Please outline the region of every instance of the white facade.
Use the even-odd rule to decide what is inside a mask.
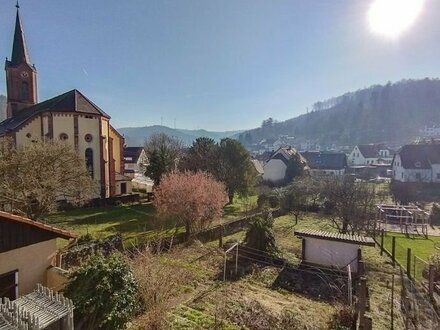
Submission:
[[[359,245],[351,243],[341,242],[308,237],[302,237],[305,241],[304,259],[304,261],[309,263],[331,267],[343,268],[345,271],[348,264],[350,264],[351,272],[357,272],[357,260]]]
[[[263,178],[264,181],[269,181],[275,183],[284,180],[287,167],[287,165],[280,159],[270,159],[263,167],[264,171]]]
[[[358,147],[359,146],[355,146],[348,156],[348,160],[347,158],[348,163],[352,166],[367,165],[373,165],[383,163],[387,164],[391,164],[392,160],[392,155],[391,155],[389,150],[387,149],[380,149],[378,154],[377,157],[372,157],[366,158],[362,153]]]
[[[393,179],[397,181],[404,182],[415,182],[436,183],[440,183],[440,164],[431,164],[431,169],[426,169],[422,168],[418,169],[416,168],[406,169],[402,166],[402,162],[399,154],[396,154],[392,165],[393,175]]]

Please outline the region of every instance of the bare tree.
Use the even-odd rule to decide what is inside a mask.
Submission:
[[[85,162],[71,146],[61,141],[37,141],[25,146],[15,147],[11,139],[1,138],[0,143],[0,207],[5,210],[24,215],[32,219],[38,219],[56,209],[59,201],[63,200],[75,205],[79,205],[97,195],[97,185],[93,180],[85,166]]]
[[[323,190],[322,192],[327,204],[330,205],[331,212],[330,217],[337,229],[342,233],[349,233],[354,234],[364,230],[373,215],[375,203],[375,189],[373,184],[365,182],[356,182],[352,177],[345,177],[343,178],[329,178],[323,181]]]

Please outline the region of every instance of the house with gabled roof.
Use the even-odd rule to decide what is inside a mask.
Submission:
[[[297,150],[291,147],[281,147],[275,151],[274,151],[263,167],[264,172],[262,176],[263,180],[268,182],[275,183],[280,183],[285,179],[285,175],[288,163],[290,158],[295,154],[299,154],[302,161],[306,166],[306,161]]]
[[[306,159],[309,170],[309,174],[312,176],[324,176],[333,175],[337,176],[344,175],[346,170],[347,164],[347,157],[345,153],[330,152],[311,151],[301,152],[301,155]]]
[[[393,159],[392,163],[393,179],[397,181],[404,182],[440,183],[440,144],[412,144],[410,145],[406,145],[400,148],[396,153]]]
[[[124,147],[124,163],[125,167],[124,174],[129,177],[133,178],[139,175],[143,175],[143,174],[148,163],[146,153],[143,147]]]
[[[57,244],[57,239],[61,239],[70,240],[76,238],[76,234],[39,222],[23,217],[0,211],[0,298],[7,297],[10,299],[15,299],[34,290],[38,284],[49,286],[56,282],[56,277],[51,269],[56,266]]]
[[[107,198],[121,194],[124,185],[129,184],[130,180],[122,178],[124,171],[124,163],[123,154],[124,138],[110,123],[110,116],[78,90],[74,89],[42,102],[38,102],[37,69],[30,59],[18,6],[17,7],[15,30],[13,39],[12,56],[5,61],[7,96],[7,104],[6,119],[0,122],[0,137],[10,137],[17,146],[27,145],[37,140],[50,139],[55,139],[63,141],[73,147],[85,161],[87,168],[99,187],[100,197]]]
[[[366,165],[387,164],[391,164],[393,156],[393,151],[383,144],[364,144],[362,145],[356,145],[353,149],[348,156],[348,161],[349,165],[353,166]]]

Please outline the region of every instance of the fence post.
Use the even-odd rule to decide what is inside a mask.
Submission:
[[[407,275],[410,280],[411,278],[411,248],[408,248],[407,251]]]
[[[364,319],[364,325],[362,329],[367,330],[372,330],[372,320],[371,316],[365,316]]]
[[[384,231],[382,228],[381,233],[381,241],[380,245],[381,245],[380,255],[382,256],[384,251]]]
[[[429,294],[431,298],[433,297],[434,289],[434,266],[431,264],[429,264]]]
[[[223,245],[223,227],[224,226],[220,225],[220,229],[219,242],[219,247],[221,248]]]
[[[365,322],[366,301],[367,300],[366,291],[366,279],[365,277],[361,277],[360,281],[359,300],[359,326],[362,330],[364,328]]]
[[[392,276],[392,284],[391,301],[391,325],[390,329],[393,330],[394,330],[394,283],[395,285],[394,273]]]
[[[392,238],[392,264],[394,268],[395,266],[395,252],[396,242],[396,238],[394,235]]]

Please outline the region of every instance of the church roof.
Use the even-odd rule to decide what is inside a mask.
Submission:
[[[40,103],[34,105],[17,112],[16,115],[0,123],[0,136],[8,133],[14,130],[36,115],[47,112],[64,112],[68,113],[75,112],[81,114],[99,115],[107,118],[111,117],[107,114],[87,98],[80,92],[75,89]]]
[[[18,9],[18,6],[17,9],[16,20],[12,52],[11,61],[7,61],[7,64],[14,66],[24,63],[30,64],[30,58],[29,53],[26,46],[25,38]]]

